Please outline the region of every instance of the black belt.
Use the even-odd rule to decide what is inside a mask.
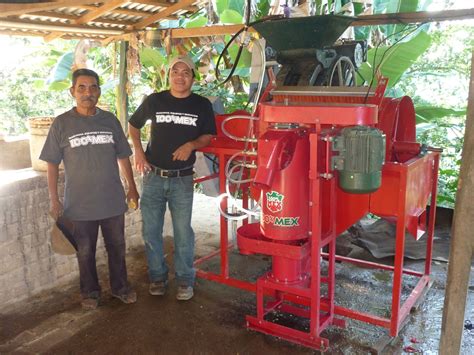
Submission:
[[[166,178],[180,177],[192,175],[194,174],[194,172],[193,168],[189,168],[181,170],[167,170],[152,166],[152,172],[161,177]]]

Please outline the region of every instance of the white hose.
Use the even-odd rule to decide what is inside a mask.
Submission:
[[[257,88],[257,92],[255,98],[253,107],[252,111],[252,115],[254,115],[256,111],[260,97],[261,92],[262,90],[265,73],[266,64],[265,51],[263,47],[261,45],[259,40],[258,39],[254,41],[254,44],[260,49],[261,61],[261,73],[259,83]]]
[[[238,206],[236,203],[237,199],[230,193],[229,183],[236,184],[236,195],[239,188],[242,183],[249,183],[253,181],[252,178],[243,180],[241,179],[245,165],[246,157],[243,151],[232,155],[227,162],[225,169],[226,181],[226,193],[222,194],[217,198],[218,208],[222,216],[233,221],[243,220],[251,216],[253,217],[261,215],[257,210],[260,204],[258,202],[251,210]],[[230,121],[236,119],[246,119],[250,121],[256,121],[260,119],[258,117],[242,115],[233,115],[235,116],[230,116],[223,120],[221,127],[224,134],[228,137],[236,141],[241,141],[245,142],[244,151],[246,151],[253,132],[253,126],[249,121],[249,128],[247,133],[247,137],[236,137],[225,129],[225,124]],[[265,54],[263,49],[258,40],[253,42],[258,47],[261,57],[262,68],[256,96],[254,101],[255,103],[252,111],[252,115],[255,113],[263,84],[265,71]],[[228,198],[230,207],[246,214],[244,215],[237,216],[232,215],[221,209],[221,203],[224,198]],[[242,161],[231,167],[232,162],[239,156],[243,156],[243,161]],[[239,178],[235,180],[232,176],[235,170],[240,168]]]
[[[228,137],[234,140],[248,142],[248,138],[251,136],[249,134],[248,137],[239,137],[235,136],[228,132],[225,128],[225,124],[229,121],[236,119],[244,119],[256,121],[260,119],[258,117],[241,115],[233,115],[235,116],[230,116],[223,120],[221,124],[221,127],[224,134]],[[253,128],[249,128],[249,132],[251,132]]]
[[[241,207],[234,204],[231,202],[236,200],[231,195],[227,193],[224,193],[218,196],[217,197],[217,208],[218,208],[221,215],[230,220],[237,221],[241,221],[249,217],[249,215],[254,216],[259,216],[260,214],[259,212],[251,211]],[[222,210],[221,205],[221,203],[224,198],[226,198],[230,199],[231,203],[231,207],[235,207],[238,209],[242,210],[242,212],[246,213],[239,216],[232,215]]]

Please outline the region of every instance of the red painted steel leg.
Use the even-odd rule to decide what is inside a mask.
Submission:
[[[406,213],[405,209],[406,203],[406,188],[407,174],[406,169],[400,169],[400,186],[398,198],[398,213],[396,227],[396,242],[393,281],[391,318],[390,333],[391,336],[395,336],[398,334],[400,317],[399,316],[403,270],[404,254],[405,233],[406,223]]]
[[[318,134],[310,134],[310,191],[311,197],[310,201],[311,209],[310,227],[311,235],[311,283],[310,316],[310,334],[313,336],[318,336],[320,332],[319,322],[320,310],[320,289],[321,277],[320,273],[321,251],[321,205],[322,201],[320,187],[321,183],[317,168],[318,146]]]
[[[220,241],[221,251],[220,255],[221,257],[221,274],[224,278],[228,278],[229,274],[228,255],[228,247],[227,249],[228,241],[228,224],[226,219],[224,216],[220,216]],[[225,184],[226,180],[225,171],[225,166],[227,161],[227,157],[223,154],[219,154],[219,188],[221,193],[225,192]],[[221,204],[221,208],[223,211],[227,211],[227,199],[222,199]]]
[[[435,152],[433,158],[434,156],[434,162],[432,170],[432,174],[431,187],[432,185],[431,193],[430,208],[428,229],[427,233],[428,233],[426,254],[425,265],[425,275],[430,275],[431,272],[432,254],[434,235],[436,212],[437,188],[438,180],[439,160],[440,156],[439,153]]]

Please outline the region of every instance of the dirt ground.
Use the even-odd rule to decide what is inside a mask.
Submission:
[[[247,330],[245,326],[245,315],[255,315],[255,294],[209,281],[197,279],[194,299],[182,303],[175,299],[176,284],[172,281],[165,297],[149,296],[144,250],[138,249],[131,252],[127,260],[130,280],[138,294],[138,303],[127,306],[110,296],[106,268],[100,268],[103,297],[101,306],[95,311],[81,311],[77,284],[45,293],[0,314],[0,354],[30,354],[34,353],[55,354],[140,354],[144,353],[177,354],[315,354],[319,352],[273,337]],[[410,353],[437,354],[440,332],[446,279],[447,263],[435,261],[433,265],[433,284],[420,306],[412,312],[398,337],[390,339],[385,329],[348,319],[346,329],[331,327],[321,334],[329,339],[331,346],[327,354],[401,354]],[[391,277],[388,272],[360,268],[346,263],[338,263],[336,269],[336,298],[341,306],[349,306],[383,316],[390,311]],[[211,200],[198,194],[195,204],[194,225],[197,243],[196,254],[202,256],[218,248],[218,217],[214,210]],[[232,250],[230,256],[231,276],[253,281],[270,267],[269,258],[264,256],[243,256]],[[471,279],[465,316],[466,326],[463,335],[462,354],[474,354],[474,329],[470,329],[468,322],[474,323],[474,268],[471,268]],[[353,256],[377,261],[366,250],[350,244],[350,238],[342,237],[340,244],[341,249],[351,248]],[[172,241],[169,230],[165,230],[167,258],[171,258]],[[212,259],[201,267],[207,270],[218,271],[218,259]],[[417,270],[423,269],[424,261],[406,261],[407,267]],[[404,281],[403,294],[407,294],[415,281],[407,277]],[[285,319],[281,321],[306,328],[305,320]],[[394,259],[389,257],[381,261],[389,264]]]

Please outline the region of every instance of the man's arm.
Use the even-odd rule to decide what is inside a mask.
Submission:
[[[133,172],[129,158],[117,159],[122,173],[126,180],[128,188],[127,197],[127,202],[134,201],[135,205],[135,210],[138,206],[139,196],[133,176]]]
[[[63,211],[63,206],[59,199],[58,190],[59,165],[47,161],[47,177],[48,187],[50,199],[50,215],[56,220],[62,215]]]
[[[179,160],[186,161],[189,157],[193,151],[208,146],[211,141],[213,135],[209,134],[200,135],[196,140],[190,141],[182,145],[177,149],[175,151],[172,155],[174,160]]]
[[[134,151],[134,159],[135,167],[138,172],[142,174],[147,172],[151,170],[151,166],[147,161],[142,147],[140,135],[140,130],[136,128],[129,123],[128,127],[128,131],[133,143]]]

